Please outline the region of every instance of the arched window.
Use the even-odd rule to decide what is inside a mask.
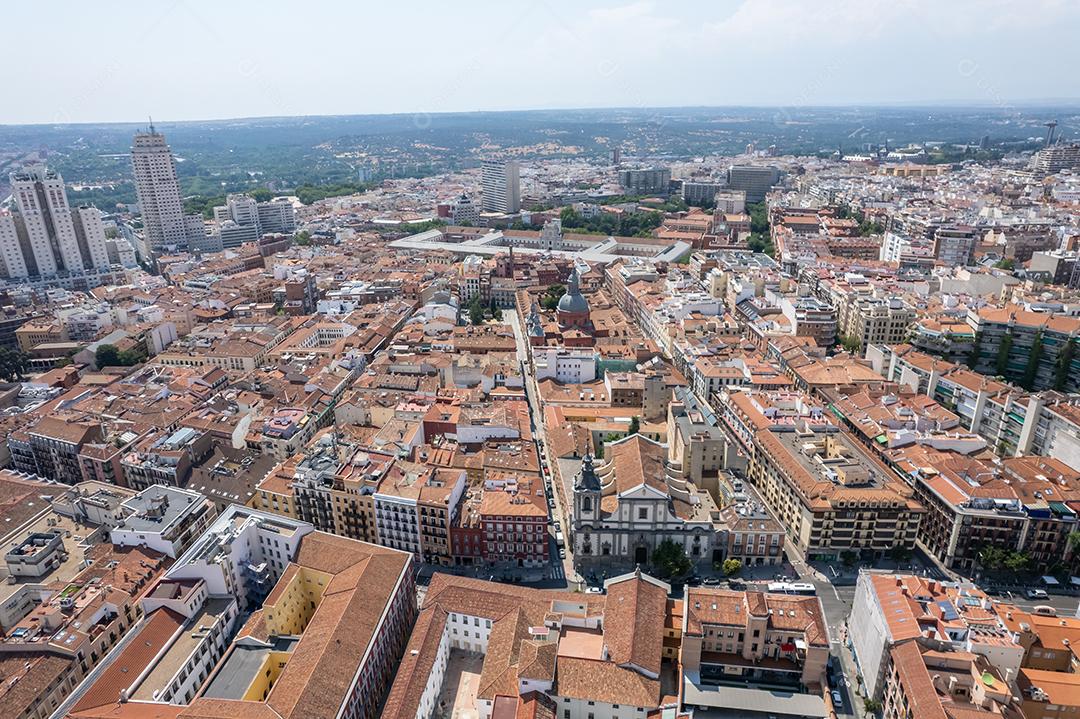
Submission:
[[[582,508],[584,512],[592,512],[592,506],[591,497],[587,496],[583,498],[582,504]]]

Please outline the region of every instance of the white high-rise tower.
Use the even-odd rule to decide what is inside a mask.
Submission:
[[[49,284],[95,286],[110,270],[106,238],[100,212],[96,208],[85,206],[73,208],[69,206],[63,179],[59,174],[42,166],[32,166],[11,174],[10,180],[17,213],[0,213],[0,258],[5,276],[13,280],[34,279]]]
[[[189,243],[188,228],[185,221],[174,159],[163,134],[156,132],[152,124],[148,132],[136,132],[131,150],[133,172],[144,228],[144,255],[155,257],[167,248],[187,249]]]
[[[520,209],[519,167],[516,161],[485,160],[482,164],[482,207],[485,212],[517,213]]]

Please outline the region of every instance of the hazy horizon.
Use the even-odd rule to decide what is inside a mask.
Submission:
[[[318,118],[382,117],[421,115],[438,116],[558,112],[653,111],[704,110],[730,111],[743,109],[750,110],[780,109],[798,111],[849,109],[855,110],[886,109],[934,109],[954,111],[988,109],[996,104],[957,100],[883,103],[844,103],[813,105],[744,104],[730,105],[602,106],[552,107],[528,107],[509,109],[493,109],[351,113],[323,113],[299,115],[262,115],[174,119],[147,116],[141,120],[89,120],[73,122],[46,122],[0,123],[0,127],[28,127],[117,125],[121,126],[146,127],[151,120],[157,126],[225,122],[240,122],[282,119]],[[1080,110],[1080,97],[1035,99],[1009,102],[1011,109],[1063,108]]]
[[[1020,106],[1080,102],[1068,84],[1070,70],[1080,65],[1080,4],[1059,0],[959,0],[955,2],[863,0],[721,0],[715,3],[603,2],[574,3],[569,0],[507,4],[488,0],[460,5],[430,3],[359,5],[324,1],[298,12],[295,5],[277,0],[220,4],[202,0],[182,0],[159,6],[123,0],[105,7],[83,4],[50,8],[47,47],[34,32],[13,32],[8,39],[8,56],[22,58],[20,69],[9,74],[0,125],[138,123],[150,115],[168,122],[294,117],[604,109],[937,106],[1014,108]],[[42,5],[18,4],[6,10],[10,29],[42,27]],[[1031,62],[1017,62],[1017,55],[1036,45],[1039,53]]]

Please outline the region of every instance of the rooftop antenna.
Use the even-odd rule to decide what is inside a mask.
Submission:
[[[155,132],[155,128],[152,120],[152,116],[148,116],[149,122],[149,129],[151,134],[156,134]]]

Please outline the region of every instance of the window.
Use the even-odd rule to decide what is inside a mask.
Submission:
[[[648,518],[648,509],[645,507],[640,507],[638,510],[638,518],[643,520]]]

